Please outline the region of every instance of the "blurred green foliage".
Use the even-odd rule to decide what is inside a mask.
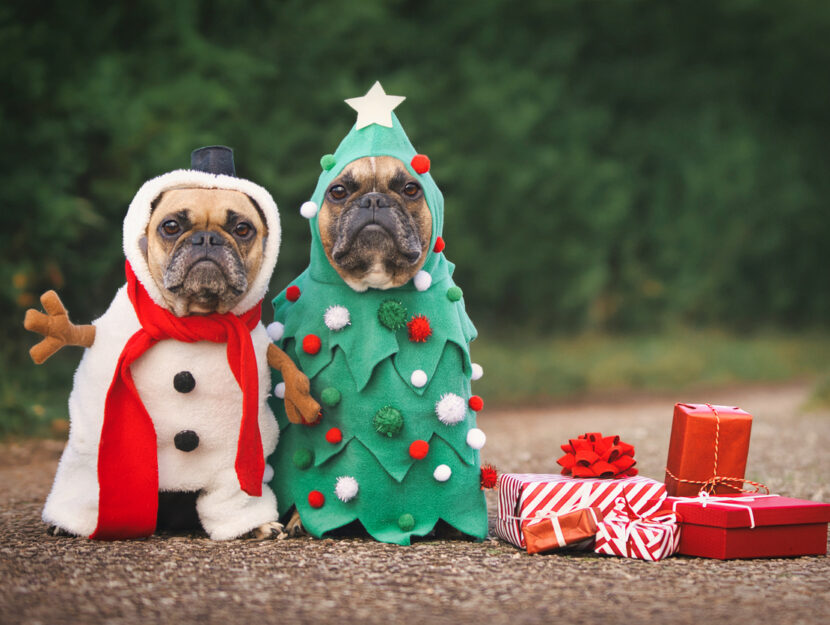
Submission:
[[[408,96],[397,112],[417,149],[432,158],[432,172],[447,199],[445,238],[473,319],[483,330],[523,328],[530,332],[619,331],[653,332],[705,325],[745,331],[763,328],[827,328],[830,312],[828,280],[830,99],[830,5],[823,0],[613,1],[546,0],[457,2],[384,0],[352,2],[252,1],[32,2],[14,0],[0,5],[0,291],[3,370],[31,372],[25,350],[34,341],[19,325],[23,312],[45,288],[58,288],[74,319],[85,322],[102,313],[123,277],[120,224],[130,200],[143,180],[188,164],[192,148],[220,142],[235,147],[238,173],[268,187],[283,210],[284,244],[272,287],[274,294],[305,266],[309,239],[307,222],[296,211],[315,185],[321,155],[333,150],[355,119],[342,99],[363,94],[379,78],[389,93]],[[39,375],[20,383],[7,379],[0,388],[0,411],[26,413],[19,400]],[[50,364],[55,388],[68,388],[70,366]]]

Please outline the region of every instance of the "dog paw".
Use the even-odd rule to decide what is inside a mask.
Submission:
[[[48,536],[57,537],[74,537],[75,535],[68,531],[55,525],[51,525],[47,528],[46,532]]]
[[[288,522],[285,527],[285,531],[288,537],[295,538],[303,536],[307,534],[304,528],[298,511],[295,509],[290,520]]]
[[[273,540],[271,539],[281,540],[287,537],[284,527],[281,523],[275,521],[260,525],[252,530],[246,535],[243,537],[255,540]]]

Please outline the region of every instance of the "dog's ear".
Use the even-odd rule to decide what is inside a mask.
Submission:
[[[144,235],[139,239],[138,244],[139,248],[146,261],[148,258],[148,240],[146,235]]]

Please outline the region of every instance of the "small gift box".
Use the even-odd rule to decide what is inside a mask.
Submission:
[[[636,513],[646,515],[658,510],[666,496],[665,485],[647,477],[637,476],[611,480],[603,479],[579,479],[556,474],[512,474],[507,473],[499,475],[499,493],[498,516],[495,531],[497,536],[521,548],[527,547],[522,527],[531,523],[547,519],[582,508],[595,507],[604,515],[613,509],[617,498],[624,496]]]
[[[675,404],[666,470],[665,483],[669,495],[684,496],[693,496],[704,490],[718,494],[734,493],[742,489],[749,445],[752,420],[751,415],[737,407],[715,406],[708,404],[679,404]]]
[[[718,497],[702,495],[695,498],[671,497],[665,503],[681,515],[681,537],[679,547],[679,554],[719,559],[822,555],[827,551],[827,525],[830,520],[830,504],[808,501],[773,495],[752,494]]]
[[[523,532],[528,553],[533,554],[575,545],[587,540],[591,540],[597,532],[598,523],[603,517],[598,508],[590,507],[577,510],[523,526]]]
[[[677,552],[681,535],[678,523],[678,514],[669,510],[661,510],[649,516],[641,516],[632,511],[625,500],[621,499],[615,509],[599,523],[597,530],[594,551],[599,554],[613,555],[652,561],[658,561]]]

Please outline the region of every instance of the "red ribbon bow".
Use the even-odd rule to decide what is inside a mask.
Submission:
[[[637,475],[638,471],[635,467],[634,446],[621,441],[619,435],[603,437],[601,433],[586,433],[575,439],[570,439],[568,443],[560,447],[566,454],[558,459],[557,463],[563,467],[560,473],[579,478],[619,478]]]

